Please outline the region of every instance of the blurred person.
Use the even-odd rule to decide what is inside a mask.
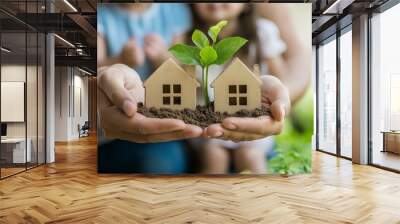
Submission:
[[[98,45],[97,59],[98,67],[111,65],[119,63],[127,65],[137,71],[141,78],[145,79],[160,65],[170,56],[168,49],[172,44],[184,41],[184,33],[191,28],[190,12],[185,4],[167,4],[145,3],[126,3],[122,4],[104,4],[99,6],[98,15],[98,24],[97,47]]]
[[[265,137],[265,136],[277,134],[281,131],[285,114],[289,114],[290,102],[289,98],[282,97],[279,101],[275,101],[277,95],[284,96],[287,91],[280,81],[273,76],[280,77],[286,70],[282,55],[286,50],[286,45],[280,37],[278,29],[274,23],[266,19],[257,16],[255,10],[255,5],[251,4],[237,3],[200,3],[192,5],[194,27],[206,32],[207,28],[217,23],[222,20],[228,20],[228,25],[220,33],[221,38],[229,36],[240,36],[248,39],[248,43],[239,51],[238,56],[250,69],[255,64],[259,64],[261,69],[263,104],[264,105],[272,108],[272,117],[264,117],[259,119],[249,118],[231,118],[225,119],[223,123],[209,126],[205,131],[205,135],[212,138],[215,137],[221,139],[210,139],[204,143],[201,152],[203,156],[203,172],[208,173],[224,173],[228,171],[232,164],[236,171],[240,172],[246,170],[259,174],[266,172],[266,154],[273,146],[273,141],[271,137]],[[223,71],[223,66],[210,66],[210,83]],[[269,135],[256,136],[259,133],[261,125],[270,126]],[[210,90],[209,94],[212,99],[214,93]],[[253,133],[245,132],[252,129],[256,132]],[[242,141],[239,143],[234,143],[238,141]],[[222,136],[215,136],[218,134]]]
[[[258,14],[267,19],[274,22],[279,30],[282,40],[286,43],[287,47],[286,51],[282,55],[283,60],[276,64],[283,63],[284,72],[273,74],[281,80],[289,90],[292,104],[293,105],[299,101],[305,94],[309,87],[311,76],[310,74],[311,70],[310,66],[312,57],[310,44],[302,40],[300,32],[305,32],[302,30],[296,29],[292,12],[296,10],[295,8],[290,8],[289,4],[263,4],[259,3],[256,8]],[[275,67],[272,63],[270,66]],[[307,33],[306,35],[312,35]]]
[[[98,84],[99,90],[98,102],[99,118],[101,127],[99,131],[99,140],[98,171],[103,172],[165,173],[172,174],[188,172],[188,165],[185,147],[180,139],[195,137],[202,135],[202,128],[192,125],[187,125],[183,121],[174,119],[165,119],[147,118],[136,112],[138,102],[143,102],[144,91],[142,83],[163,61],[169,57],[168,48],[172,44],[183,40],[185,32],[191,28],[191,20],[189,8],[184,4],[167,4],[135,3],[133,4],[104,4],[99,6],[98,13],[98,49],[97,53],[98,69]],[[104,137],[112,140],[106,141]]]

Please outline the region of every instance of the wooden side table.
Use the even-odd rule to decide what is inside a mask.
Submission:
[[[380,133],[384,134],[383,135],[383,151],[381,152],[390,152],[398,154],[400,154],[400,131],[384,131]]]

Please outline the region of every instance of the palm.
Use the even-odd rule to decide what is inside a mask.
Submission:
[[[262,83],[262,105],[271,108],[271,116],[263,116],[255,118],[243,118],[233,117],[227,118],[220,124],[214,124],[207,127],[203,134],[207,137],[219,138],[227,140],[239,141],[260,139],[272,135],[278,134],[282,131],[284,118],[285,114],[287,114],[290,108],[290,100],[288,92],[285,86],[281,82],[280,80],[272,76],[266,75],[261,77]]]

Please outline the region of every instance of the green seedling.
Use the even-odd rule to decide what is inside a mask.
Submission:
[[[192,33],[192,41],[195,46],[191,46],[184,44],[177,44],[172,46],[169,50],[180,63],[188,65],[199,65],[202,69],[202,88],[206,106],[210,106],[210,102],[208,94],[208,70],[211,65],[222,65],[233,57],[233,55],[248,41],[241,37],[229,37],[218,40],[218,36],[220,32],[228,23],[228,22],[224,20],[219,22],[215,25],[209,28],[208,35],[197,29]]]

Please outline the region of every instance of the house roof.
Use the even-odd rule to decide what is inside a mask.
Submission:
[[[214,87],[215,84],[225,76],[227,71],[231,70],[230,68],[236,65],[241,67],[247,71],[246,73],[248,74],[250,78],[255,79],[253,80],[257,81],[261,86],[262,82],[259,76],[255,74],[237,57],[235,57],[232,61],[217,78],[215,78],[211,84],[211,87]]]
[[[164,70],[171,69],[176,71],[187,76],[182,78],[187,78],[191,81],[198,87],[200,86],[200,84],[193,76],[189,74],[180,66],[171,58],[170,58],[167,60],[152,73],[152,75],[147,78],[144,82],[144,86],[145,86],[153,80],[158,75],[165,75],[162,71]]]

